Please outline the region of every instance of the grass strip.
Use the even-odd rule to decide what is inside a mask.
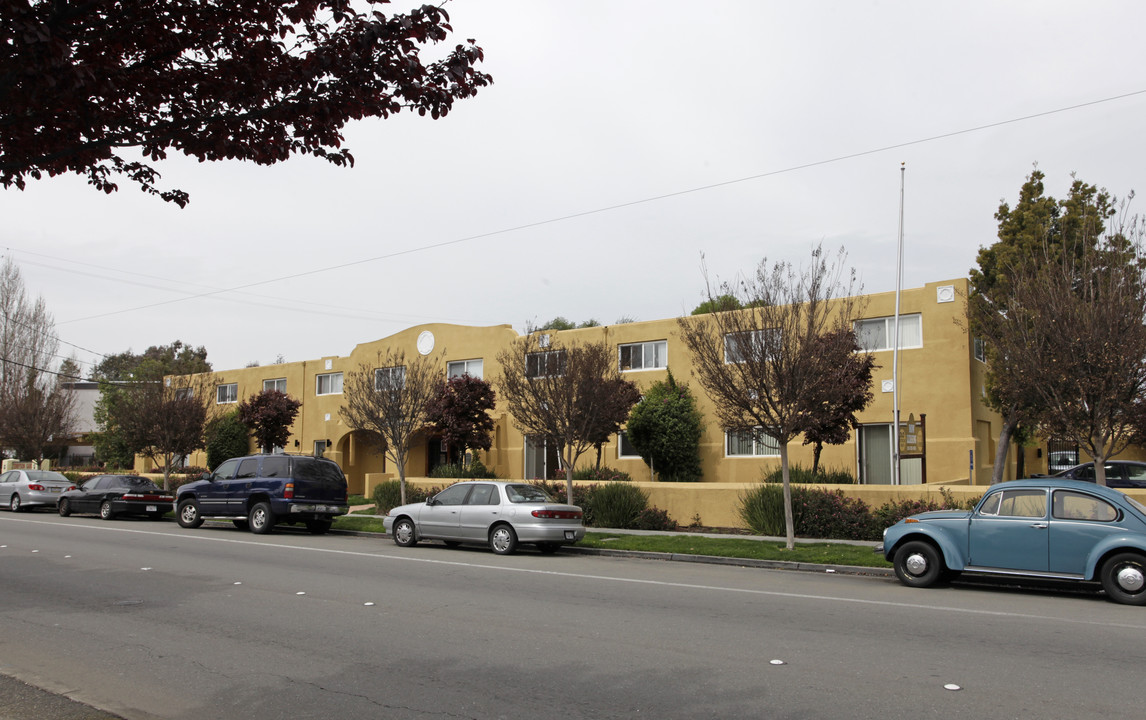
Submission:
[[[578,545],[583,547],[738,558],[745,558],[834,565],[888,568],[892,566],[869,547],[831,543],[799,543],[794,550],[787,550],[782,542],[724,538],[658,535],[635,535],[589,532]],[[336,518],[333,527],[339,530],[384,533],[382,518],[348,516]]]
[[[635,535],[589,532],[578,545],[583,547],[754,559],[865,567],[890,568],[891,564],[869,547],[834,543],[800,543],[791,551],[781,542],[740,539],[658,535]]]

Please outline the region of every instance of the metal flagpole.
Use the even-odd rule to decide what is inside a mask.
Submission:
[[[900,342],[900,300],[902,281],[903,243],[905,163],[901,163],[901,189],[896,274],[895,310],[893,348],[893,423],[892,446],[893,472],[893,485],[901,485],[900,436],[900,409],[898,357]]]

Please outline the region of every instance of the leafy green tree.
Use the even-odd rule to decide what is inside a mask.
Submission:
[[[250,430],[242,421],[237,410],[235,410],[210,420],[205,427],[204,434],[208,469],[212,470],[226,460],[235,457],[240,457],[248,454],[250,446]]]
[[[239,418],[245,426],[249,428],[256,441],[256,445],[264,452],[270,452],[277,447],[285,447],[290,436],[290,428],[296,417],[301,406],[301,402],[280,391],[273,389],[268,389],[255,394],[238,405]]]
[[[701,479],[702,471],[699,448],[704,426],[696,400],[687,384],[678,384],[670,369],[665,380],[655,382],[645,393],[643,399],[632,408],[626,426],[626,436],[645,462],[663,480],[680,480],[691,481]]]
[[[1014,279],[1019,268],[1028,266],[1033,257],[1040,263],[1069,268],[1079,268],[1078,259],[1094,250],[1105,232],[1107,221],[1115,214],[1117,201],[1105,190],[1073,177],[1067,198],[1060,201],[1046,194],[1043,173],[1035,167],[1020,189],[1019,197],[1013,208],[1003,201],[995,215],[998,225],[998,240],[990,246],[980,248],[977,267],[970,270],[971,291],[968,300],[968,328],[973,337],[984,338],[1003,332],[1016,332],[1013,323],[1020,317],[1009,313],[1015,291]],[[1008,452],[1016,435],[1030,434],[1030,425],[1045,407],[1044,399],[1030,381],[1028,369],[1007,349],[1011,343],[990,342],[984,346],[987,368],[985,387],[987,404],[1003,418],[996,446],[992,483],[1002,481]]]
[[[733,310],[741,309],[742,305],[740,299],[733,294],[729,293],[725,293],[714,297],[710,297],[702,302],[692,310],[691,315],[698,315]]]

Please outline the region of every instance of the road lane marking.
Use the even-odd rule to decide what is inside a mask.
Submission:
[[[610,576],[562,571],[500,566],[441,559],[417,558],[350,550],[292,545],[279,543],[132,529],[53,522],[23,518],[0,517],[0,522],[10,522],[46,525],[58,528],[69,528],[143,535],[311,552],[345,556],[495,571],[651,586],[734,593],[747,595],[884,607],[1017,619],[1048,620],[1065,623],[1140,630],[1146,629],[1146,624],[1123,623],[1025,613],[909,603],[756,589]]]

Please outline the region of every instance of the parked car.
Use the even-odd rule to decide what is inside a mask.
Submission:
[[[310,456],[271,454],[233,458],[223,462],[212,473],[205,473],[200,480],[181,486],[177,492],[176,515],[180,527],[197,528],[210,516],[232,517],[236,527],[260,534],[269,533],[276,524],[304,523],[310,532],[320,534],[329,531],[335,517],[348,513],[347,482],[339,466],[331,460]]]
[[[542,552],[552,553],[562,545],[574,543],[584,538],[581,508],[557,502],[539,487],[526,483],[483,481],[464,481],[452,485],[423,503],[408,504],[391,509],[384,518],[385,529],[399,546],[409,547],[421,540],[438,539],[453,547],[463,542],[487,544],[494,553],[504,555],[513,554],[520,543],[535,544]]]
[[[933,511],[907,517],[884,531],[884,544],[878,549],[893,564],[898,580],[911,587],[928,587],[947,577],[968,573],[1100,582],[1109,600],[1130,605],[1146,605],[1146,506],[1117,490],[1071,479],[1040,478],[1005,482],[992,487],[972,511]]]
[[[57,506],[59,515],[65,517],[75,513],[98,513],[101,518],[109,521],[120,515],[145,515],[153,519],[160,519],[173,508],[174,496],[146,478],[126,475],[98,475],[87,480],[79,487],[73,487],[60,495]]]
[[[1109,461],[1104,464],[1107,486],[1117,488],[1146,488],[1146,463],[1130,461]],[[1075,479],[1092,483],[1096,482],[1094,462],[1077,465],[1052,476],[1055,477]]]
[[[12,513],[37,507],[55,507],[62,492],[73,486],[72,482],[58,472],[42,470],[11,470],[0,475],[0,506],[7,507]]]

